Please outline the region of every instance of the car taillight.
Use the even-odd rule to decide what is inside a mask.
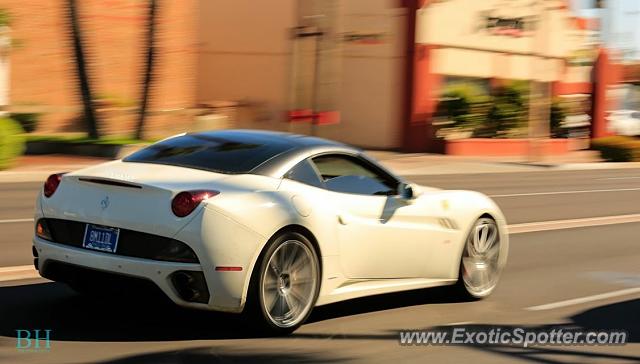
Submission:
[[[187,216],[198,206],[200,202],[214,196],[218,195],[221,192],[212,190],[199,190],[197,191],[186,191],[178,193],[173,199],[171,204],[172,212],[178,217],[183,217]]]
[[[48,198],[52,196],[54,194],[58,187],[61,181],[62,177],[62,176],[67,173],[56,173],[58,174],[53,174],[49,176],[44,184],[43,190],[44,196]]]

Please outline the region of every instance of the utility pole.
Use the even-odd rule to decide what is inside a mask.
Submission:
[[[324,33],[315,26],[301,26],[294,29],[294,38],[314,38],[315,42],[313,78],[311,88],[311,107],[312,111],[311,120],[311,135],[314,136],[317,134],[317,130],[319,110],[318,111],[319,105],[319,71],[321,51],[321,43]]]
[[[529,162],[537,161],[544,157],[546,143],[550,136],[551,81],[549,79],[548,60],[550,56],[548,53],[549,37],[551,34],[548,30],[551,17],[548,15],[551,11],[563,9],[560,7],[547,7],[546,0],[540,0],[535,4],[539,9],[539,16],[540,20],[536,26],[535,37],[532,42],[532,50],[531,54],[534,59],[532,63],[532,75],[530,83],[529,108],[529,124],[528,128],[529,140]]]
[[[529,96],[529,117],[528,128],[529,150],[529,162],[535,162],[539,160],[541,156],[541,146],[539,142],[542,119],[542,108],[543,98],[541,94],[541,85],[542,81],[538,79],[541,75],[542,71],[541,63],[544,58],[543,40],[546,17],[546,10],[544,0],[540,0],[534,4],[538,10],[539,16],[539,20],[536,25],[536,29],[533,36],[531,55],[533,57]]]

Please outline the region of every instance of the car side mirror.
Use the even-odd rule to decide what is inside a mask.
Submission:
[[[401,182],[398,184],[397,191],[397,195],[401,198],[406,200],[410,200],[414,198],[415,198],[415,192],[411,184],[403,183],[405,182]]]

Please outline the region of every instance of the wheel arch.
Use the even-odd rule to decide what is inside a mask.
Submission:
[[[462,254],[466,241],[475,223],[480,219],[485,218],[489,218],[493,220],[497,223],[498,221],[493,213],[488,210],[484,210],[475,213],[461,229],[463,232],[460,243],[458,247],[456,260],[458,264],[454,267],[452,267],[452,271],[454,278],[458,278],[460,263],[461,265]]]
[[[302,235],[310,241],[318,257],[319,277],[319,283],[321,287],[322,282],[323,270],[322,255],[317,238],[315,236],[308,228],[298,224],[289,224],[284,226],[271,235],[262,246],[250,269],[249,279],[248,284],[245,284],[243,295],[243,309],[246,308],[249,297],[249,293],[253,288],[257,281],[256,276],[259,264],[271,243],[279,236],[288,232],[298,233]]]
[[[489,218],[495,221],[497,221],[495,217],[490,213],[489,212],[485,212],[481,214],[476,220],[482,218]]]
[[[508,236],[508,232],[499,211],[484,210],[477,212],[467,225],[469,225],[463,228],[464,233],[462,236],[462,240],[457,253],[457,265],[455,268],[455,277],[459,279],[459,269],[461,262],[463,250],[467,239],[476,221],[483,218],[488,218],[493,220],[497,224],[500,237],[501,243],[507,247],[507,253],[508,251],[509,241]]]

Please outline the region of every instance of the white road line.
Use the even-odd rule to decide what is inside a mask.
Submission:
[[[557,230],[584,227],[609,225],[616,224],[640,222],[640,214],[630,214],[628,215],[619,215],[596,217],[583,218],[532,222],[508,225],[510,234],[515,234],[531,232]],[[0,224],[11,223],[18,223],[33,222],[34,218],[26,218],[22,219],[16,219],[0,220]]]
[[[534,222],[508,225],[509,234],[517,234],[544,231],[560,230],[565,229],[585,227],[600,226],[618,224],[640,222],[640,214],[631,214],[627,215],[608,216],[561,220]],[[25,266],[7,267],[0,267],[0,282],[5,281],[21,279],[35,278],[39,277],[38,272],[30,265]],[[0,220],[0,223],[21,222],[30,222],[34,219],[15,219],[11,220]]]
[[[606,293],[589,296],[551,303],[537,306],[533,306],[525,308],[525,310],[532,311],[539,311],[548,310],[570,306],[601,300],[622,296],[640,293],[640,287],[635,287]]]
[[[616,180],[633,179],[640,179],[640,176],[628,176],[624,177],[614,177],[598,178],[595,180]]]
[[[473,322],[471,321],[462,321],[464,322],[459,322],[447,323],[442,326],[461,326],[473,324]]]
[[[30,279],[39,278],[40,276],[38,272],[33,265],[26,265],[24,266],[4,267],[0,267],[0,282],[1,282]]]
[[[514,224],[508,225],[509,234],[515,234],[545,231],[549,231],[576,228],[619,224],[640,222],[640,214],[631,214],[627,215],[622,215],[584,218],[560,220]]]
[[[21,219],[14,219],[0,220],[0,224],[13,223],[14,223],[33,222],[33,218],[25,218]]]
[[[489,195],[489,197],[500,198],[512,197],[533,196],[550,195],[573,194],[592,193],[615,192],[636,191],[640,191],[640,188],[627,188],[623,189],[608,189],[586,190],[560,191],[543,192],[525,193],[507,194],[503,194]]]

